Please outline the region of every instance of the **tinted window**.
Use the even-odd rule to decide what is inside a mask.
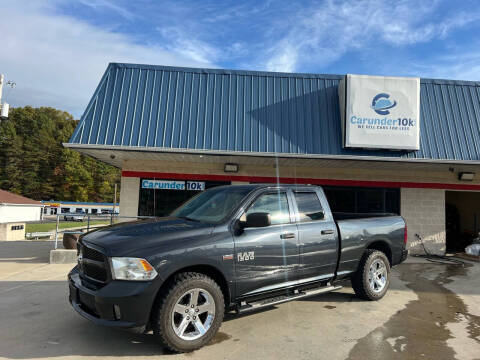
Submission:
[[[325,186],[324,190],[332,212],[337,213],[345,212],[348,213],[373,213],[384,212],[398,214],[400,213],[400,193],[399,189],[386,188],[336,187]]]
[[[321,220],[325,217],[318,197],[315,192],[296,192],[294,193],[299,213],[300,219],[301,222],[308,221]]]
[[[250,207],[246,213],[247,214],[261,212],[269,213],[270,215],[272,225],[277,224],[282,224],[290,222],[288,203],[287,196],[285,192],[278,193],[272,193],[264,194],[259,197],[255,201]]]

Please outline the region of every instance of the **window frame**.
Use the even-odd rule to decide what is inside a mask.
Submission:
[[[244,206],[241,206],[237,216],[235,218],[234,222],[240,220],[246,214],[248,210],[261,196],[269,194],[275,194],[282,193],[286,194],[289,217],[289,221],[284,223],[278,224],[272,224],[268,227],[290,225],[296,222],[296,217],[294,207],[291,196],[291,191],[288,189],[280,188],[274,189],[276,188],[269,188],[267,189],[263,189],[259,192],[253,195],[252,199],[248,199]]]
[[[324,222],[328,220],[329,220],[328,217],[327,212],[322,202],[318,192],[316,189],[295,189],[293,190],[292,191],[292,199],[294,200],[296,209],[296,223],[302,224],[307,223],[311,223]],[[300,212],[297,200],[295,196],[295,193],[311,193],[315,195],[320,205],[322,212],[323,210],[324,215],[323,219],[313,220],[311,219],[303,222],[300,216]]]

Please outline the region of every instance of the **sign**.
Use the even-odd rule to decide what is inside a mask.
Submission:
[[[201,191],[205,190],[205,182],[189,181],[188,180],[186,184],[187,186],[187,190],[194,190]]]
[[[354,148],[387,149],[392,150],[419,150],[420,142],[420,78],[367,76],[348,74],[339,86],[339,94],[342,116],[342,128],[345,148]]]
[[[189,181],[163,180],[152,180],[144,179],[141,184],[142,188],[147,189],[152,189],[175,190],[184,190],[201,191],[205,190],[205,182]]]

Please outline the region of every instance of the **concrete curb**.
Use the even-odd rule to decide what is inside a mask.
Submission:
[[[76,263],[77,261],[77,250],[57,249],[55,250],[51,250],[50,253],[50,264],[63,264]]]

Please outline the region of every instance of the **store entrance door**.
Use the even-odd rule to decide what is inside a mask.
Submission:
[[[475,238],[479,237],[480,227],[480,192],[454,191],[446,191],[445,194],[446,211],[445,215],[446,225],[446,246],[447,252],[464,252],[466,246],[470,245]]]

